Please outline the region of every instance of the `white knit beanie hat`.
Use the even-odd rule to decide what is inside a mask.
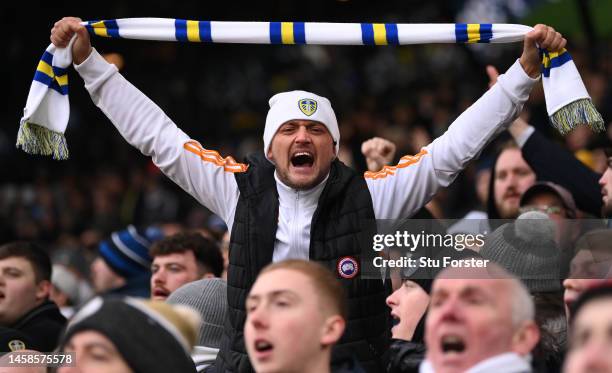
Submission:
[[[270,108],[267,115],[263,137],[264,143],[264,153],[266,157],[273,138],[279,128],[286,122],[292,120],[307,120],[319,122],[325,125],[329,131],[335,143],[336,154],[338,153],[340,136],[337,120],[334,112],[328,99],[310,92],[296,90],[292,91],[279,93],[271,97],[269,101]]]

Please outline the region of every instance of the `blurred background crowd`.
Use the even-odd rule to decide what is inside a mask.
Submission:
[[[14,146],[21,111],[40,52],[46,47],[53,22],[68,13],[88,20],[143,16],[154,16],[206,20],[284,20],[355,22],[437,22],[548,23],[566,35],[571,53],[595,104],[610,127],[612,115],[612,28],[604,15],[612,13],[612,3],[604,0],[577,1],[511,0],[459,0],[439,2],[417,0],[389,1],[373,4],[364,0],[289,2],[275,1],[210,7],[203,2],[146,4],[138,2],[106,1],[103,9],[93,3],[72,6],[57,4],[51,10],[40,1],[3,3],[0,16],[6,28],[3,64],[7,67],[8,92],[1,109],[0,151],[0,243],[19,239],[38,241],[55,253],[57,260],[71,261],[86,274],[89,260],[95,255],[99,241],[130,224],[138,226],[158,225],[167,235],[183,229],[200,229],[220,241],[225,229],[224,223],[167,179],[151,162],[123,140],[102,113],[94,107],[77,74],[71,71],[71,112],[67,135],[71,159],[60,162],[26,154]],[[231,155],[238,160],[262,147],[261,135],[270,96],[279,91],[304,89],[329,97],[334,106],[340,123],[342,141],[341,158],[361,172],[366,168],[360,145],[373,136],[385,137],[397,145],[396,161],[404,154],[413,154],[445,131],[449,124],[487,89],[488,79],[484,66],[491,64],[504,72],[520,52],[521,43],[500,45],[425,45],[388,47],[229,45],[187,44],[95,38],[94,46],[119,67],[122,73],[154,101],[191,137],[224,156]],[[568,149],[595,171],[603,174],[607,161],[602,149],[610,143],[611,131],[597,135],[583,127],[561,139],[548,124],[542,91],[539,86],[532,94],[524,113],[530,124]],[[440,192],[429,207],[437,218],[459,218],[479,206],[476,174],[493,166],[489,155],[495,147],[493,143],[450,187]]]

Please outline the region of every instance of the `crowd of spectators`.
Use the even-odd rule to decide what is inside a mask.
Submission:
[[[440,45],[389,47],[185,45],[175,43],[95,40],[97,50],[165,111],[192,138],[225,156],[230,155],[242,162],[248,153],[262,149],[262,132],[270,95],[300,88],[328,97],[333,103],[342,137],[339,159],[362,174],[368,168],[361,144],[376,136],[395,143],[397,157],[415,153],[445,132],[451,122],[488,89],[487,64],[504,71],[515,61],[517,45],[477,47]],[[126,143],[91,102],[79,83],[71,86],[71,120],[66,134],[71,159],[60,162],[26,154],[13,147],[17,129],[17,111],[0,113],[5,125],[0,131],[0,244],[18,241],[37,242],[50,257],[54,265],[49,294],[67,319],[96,294],[138,295],[163,300],[187,281],[194,285],[182,293],[190,295],[167,302],[193,305],[195,294],[220,297],[227,285],[206,280],[226,277],[229,236],[225,223],[169,180],[150,160]],[[521,117],[539,133],[575,156],[592,174],[603,174],[610,166],[606,149],[612,147],[612,40],[598,40],[598,58],[578,40],[567,45],[594,103],[604,118],[607,131],[597,134],[582,126],[563,138],[549,126],[541,86],[535,87]],[[555,267],[562,269],[549,281],[557,284],[544,290],[531,285],[502,284],[499,289],[515,288],[533,295],[534,311],[525,316],[524,356],[533,351],[542,372],[561,368],[563,357],[547,344],[567,331],[556,322],[569,314],[577,296],[566,303],[550,301],[547,294],[562,292],[561,280],[577,270],[580,249],[596,250],[577,233],[569,237],[547,237],[553,246],[568,245]],[[439,191],[427,207],[428,215],[439,219],[459,219],[474,211],[487,211],[487,202],[494,199],[495,168],[504,147],[516,134],[504,133],[487,147],[450,186]],[[425,357],[425,320],[432,287],[431,281],[393,283],[395,292],[386,301],[398,324],[392,331],[394,339],[414,341],[414,345],[392,344],[389,371],[413,371],[424,357],[438,369],[434,351]],[[599,212],[586,209],[569,185],[534,183],[541,174],[528,158],[524,145],[517,141],[525,159],[534,170],[534,180],[519,194],[521,214],[542,204],[533,202],[538,192],[555,196],[566,215],[559,217],[549,208],[545,212],[559,228],[561,219],[600,218]],[[96,311],[79,317],[62,341],[61,348],[75,348],[76,338],[89,328],[88,319],[115,322],[107,308],[118,309],[138,322],[145,315],[160,313],[171,319],[191,318],[172,308],[158,310],[154,304],[95,300]],[[117,274],[136,262],[126,261],[120,241],[134,253],[139,251],[126,242],[136,235],[151,241],[150,259],[142,268],[146,278],[138,294],[130,293],[133,278],[139,277],[127,272],[107,281],[107,288],[99,288],[95,278],[104,272]],[[21,63],[11,81],[15,93],[7,100],[9,108],[17,108],[25,98],[34,61],[21,61],[25,46],[17,43],[34,41],[34,36],[15,38],[8,54],[9,61]],[[475,255],[504,264],[505,255],[513,249],[509,235],[521,235],[520,219],[511,225],[489,225],[490,241]],[[194,361],[202,369],[213,361],[219,346],[224,310],[215,311],[215,338],[188,335]],[[381,21],[409,22],[423,16],[433,23],[454,15],[453,6],[437,7],[414,1],[423,7],[408,17],[381,11]],[[165,279],[167,270],[170,277],[178,264],[164,260],[188,255],[198,268],[180,268],[190,280]],[[417,292],[422,305],[410,321],[402,320],[402,299]],[[344,330],[344,322],[336,320],[320,364],[329,365],[329,351]],[[260,332],[263,323],[253,307],[246,322],[252,336]],[[459,287],[439,280],[432,302]],[[578,303],[585,314],[599,296],[609,303],[609,294],[604,291]],[[565,283],[566,294],[583,292],[580,282],[569,279]],[[336,4],[332,7],[334,20],[355,21]],[[295,264],[268,270],[301,272],[318,271]],[[589,326],[583,315],[573,315],[578,322],[570,337]],[[462,312],[445,310],[441,299],[432,311],[457,317]],[[571,369],[582,364],[576,347],[568,363]],[[252,356],[264,355],[257,341],[247,347]],[[42,31],[35,52],[44,47],[46,34]],[[530,326],[537,323],[542,333],[535,337]],[[488,218],[518,218],[519,210],[508,216],[492,216]],[[187,251],[175,242],[189,238]],[[411,362],[400,358],[406,353],[419,358]],[[210,305],[194,305],[200,308],[210,316]],[[489,243],[501,235],[504,246]],[[344,316],[340,310],[320,317]],[[96,269],[96,263],[102,263],[110,269]],[[508,329],[509,339],[520,330]],[[182,352],[182,338],[174,348]],[[542,316],[546,306],[554,310]],[[71,73],[73,83],[81,78]],[[319,13],[312,20],[324,20]]]

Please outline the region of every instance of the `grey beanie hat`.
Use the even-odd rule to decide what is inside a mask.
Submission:
[[[214,348],[220,348],[227,311],[227,286],[225,281],[219,278],[207,278],[185,284],[171,293],[166,302],[172,304],[179,304],[188,306],[196,310],[202,316],[202,321],[198,335],[198,339],[196,345]]]
[[[561,290],[560,267],[560,252],[554,240],[555,224],[546,214],[538,211],[530,211],[519,216],[515,222],[505,224],[488,235],[482,248],[479,253],[484,258],[494,261],[519,278],[531,292],[553,292]]]

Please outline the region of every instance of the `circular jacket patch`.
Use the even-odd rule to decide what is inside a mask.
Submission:
[[[358,274],[359,270],[359,265],[357,261],[352,257],[347,256],[339,259],[337,266],[337,270],[339,275],[343,278],[349,279],[353,278]]]

